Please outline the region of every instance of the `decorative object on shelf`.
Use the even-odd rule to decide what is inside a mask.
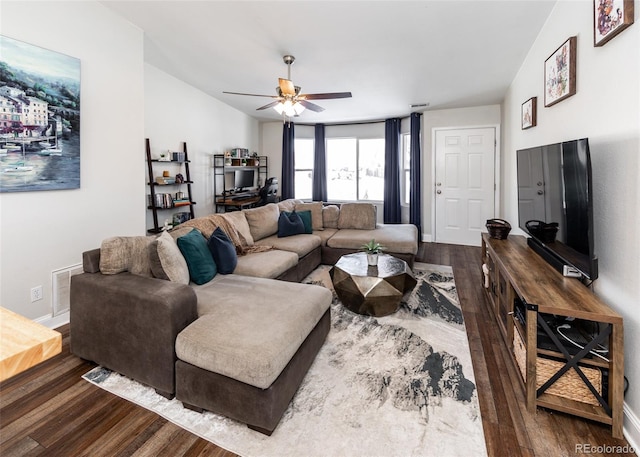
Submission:
[[[378,260],[378,255],[383,252],[384,248],[381,244],[372,239],[367,243],[362,246],[362,250],[367,254],[367,261],[369,266],[377,266]]]
[[[522,104],[521,115],[521,128],[524,130],[533,127],[537,125],[537,97],[532,97]]]
[[[566,40],[544,63],[544,85],[545,97],[544,99],[545,107],[551,106],[575,94],[576,92],[576,59],[577,37],[573,36]]]
[[[500,239],[506,239],[508,235],[511,230],[511,225],[507,221],[500,219],[490,219],[486,221],[486,227],[491,238]]]
[[[170,177],[170,174],[168,170],[164,170],[163,173],[163,177]]]
[[[185,156],[184,152],[172,152],[172,161],[180,162],[184,162],[185,160]]]
[[[162,152],[160,153],[160,157],[158,160],[162,162],[166,162],[171,161],[171,154],[168,150],[167,152]]]
[[[634,0],[594,0],[593,9],[594,7],[594,47],[602,46],[622,31],[634,23]]]
[[[175,182],[176,184],[180,184],[184,182],[184,177],[181,173],[177,173],[175,177]]]

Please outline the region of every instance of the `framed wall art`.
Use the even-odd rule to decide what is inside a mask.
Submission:
[[[0,192],[14,192],[76,189],[80,187],[80,60],[63,54],[0,35]]]
[[[528,100],[522,104],[521,113],[521,128],[524,130],[533,127],[537,125],[537,97],[533,97]]]
[[[602,46],[634,22],[634,0],[594,0],[594,46]]]
[[[551,106],[575,94],[576,92],[576,48],[577,38],[574,36],[566,40],[544,63],[544,103],[545,107]]]

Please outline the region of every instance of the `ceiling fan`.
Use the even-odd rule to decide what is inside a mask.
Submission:
[[[300,94],[301,86],[295,86],[291,80],[291,65],[295,62],[295,57],[291,55],[286,55],[282,58],[288,69],[288,79],[279,78],[279,85],[276,89],[277,95],[270,95],[254,94],[222,91],[223,93],[236,95],[266,97],[272,98],[276,100],[256,109],[261,110],[273,108],[279,113],[290,117],[297,116],[303,112],[305,108],[315,112],[323,112],[324,108],[308,100],[312,100],[348,98],[352,97],[351,92],[322,93],[310,94]]]

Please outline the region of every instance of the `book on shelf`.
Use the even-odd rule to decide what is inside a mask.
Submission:
[[[173,204],[174,207],[186,206],[191,204],[190,200],[187,199],[177,200],[174,199]]]

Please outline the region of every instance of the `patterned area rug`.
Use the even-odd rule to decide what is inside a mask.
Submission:
[[[117,395],[151,410],[201,437],[242,456],[485,456],[486,449],[466,332],[451,268],[417,263],[413,270],[418,283],[412,292],[405,295],[399,311],[391,316],[376,318],[354,314],[343,307],[334,293],[332,309],[332,328],[324,345],[272,437],[267,437],[229,419],[207,412],[201,414],[185,409],[178,400],[165,400],[151,389],[111,371],[98,367],[86,374],[85,379]],[[304,282],[321,285],[332,289],[328,266],[320,266]]]

